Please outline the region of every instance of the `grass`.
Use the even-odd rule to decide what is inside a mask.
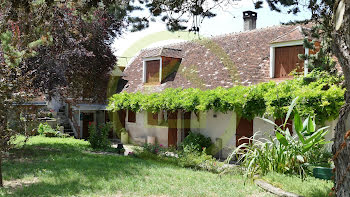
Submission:
[[[204,171],[197,171],[180,167],[172,164],[151,160],[145,160],[137,158],[114,155],[100,155],[87,152],[90,150],[88,142],[83,141],[70,138],[48,138],[36,136],[32,138],[24,145],[18,141],[16,148],[10,152],[9,157],[5,159],[3,166],[4,183],[8,185],[12,182],[26,183],[19,186],[7,187],[0,189],[0,196],[271,196],[250,182],[244,183],[244,178],[240,175],[219,175]]]
[[[331,191],[331,189],[334,185],[333,182],[319,179],[312,177],[307,177],[305,181],[301,179],[297,176],[286,175],[275,173],[270,173],[263,177],[261,177],[265,180],[269,182],[269,183],[286,191],[292,192],[306,197],[328,197],[328,195]]]

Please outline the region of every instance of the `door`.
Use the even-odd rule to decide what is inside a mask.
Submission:
[[[248,137],[248,138],[253,136],[253,120],[243,119],[245,118],[239,118],[241,119],[237,119],[238,127],[237,125],[236,134],[236,147],[244,143],[249,143],[249,141],[248,139],[240,140],[240,138],[244,137]]]
[[[94,114],[92,113],[83,113],[83,139],[88,139],[89,137],[89,125],[93,123],[94,121]]]
[[[111,123],[110,117],[110,113],[112,112],[105,111],[105,124],[109,123],[110,121]],[[110,130],[108,134],[108,138],[111,139],[115,138],[114,137],[113,127],[111,126]]]
[[[184,137],[185,139],[188,135],[190,131],[191,127],[191,112],[185,112],[183,118],[184,116],[183,122],[184,120]]]
[[[177,143],[177,111],[173,112],[168,111],[170,112],[166,113],[168,114],[168,147],[172,147],[170,146],[176,147]]]
[[[120,130],[123,128],[125,128],[126,111],[126,110],[119,110],[117,113],[118,118],[117,116],[116,121],[117,122],[116,125],[118,135],[120,134]]]

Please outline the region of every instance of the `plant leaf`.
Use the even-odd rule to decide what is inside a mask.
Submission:
[[[296,104],[299,97],[296,97],[292,102],[290,106],[289,107],[288,111],[286,115],[285,121],[283,125],[284,128],[286,124],[289,118],[289,117],[293,111],[294,108]]]
[[[294,115],[294,126],[296,131],[301,132],[303,128],[303,126],[301,118],[298,112],[296,111]]]
[[[276,131],[276,136],[279,142],[285,146],[288,146],[288,142],[285,137],[285,135],[284,137],[281,133],[277,132]]]

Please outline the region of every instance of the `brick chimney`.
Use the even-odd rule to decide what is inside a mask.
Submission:
[[[244,31],[249,31],[255,29],[256,29],[256,23],[257,17],[257,13],[252,11],[245,11],[243,12],[244,26]]]

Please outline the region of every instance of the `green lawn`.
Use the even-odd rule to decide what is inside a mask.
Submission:
[[[32,137],[25,146],[19,145],[4,162],[3,169],[4,178],[6,187],[0,190],[0,195],[5,196],[252,196],[272,196],[251,183],[244,184],[244,180],[241,175],[225,175],[221,176],[209,172],[192,170],[183,168],[167,163],[150,160],[144,160],[136,158],[112,155],[98,155],[87,152],[89,149],[88,143],[82,140],[55,138]]]
[[[304,180],[303,180],[296,176],[286,175],[275,173],[270,173],[263,177],[263,179],[275,186],[285,190],[286,191],[292,192],[303,196],[312,197],[328,197],[332,187],[335,185],[330,181],[323,180],[312,177],[308,177]]]

